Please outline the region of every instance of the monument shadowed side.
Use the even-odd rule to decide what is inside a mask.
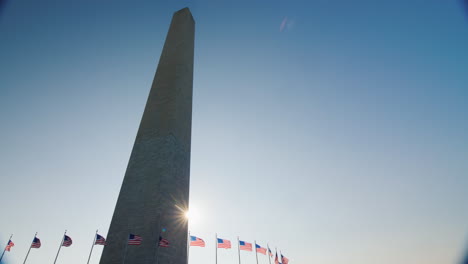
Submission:
[[[187,221],[184,214],[188,208],[189,200],[191,133],[194,47],[194,37],[195,23],[188,7],[174,13],[140,125],[119,195],[107,237],[107,242],[100,260],[100,264],[118,264],[123,263],[136,264],[162,263],[167,264],[187,264]],[[126,245],[130,233],[143,237],[141,245]],[[169,241],[169,248],[157,248],[160,234]]]

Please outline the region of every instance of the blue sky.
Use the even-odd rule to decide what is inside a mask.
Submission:
[[[2,196],[0,226],[0,248],[5,244],[11,232],[16,246],[6,256],[7,263],[22,263],[33,234],[38,231],[44,247],[32,252],[28,263],[45,263],[53,260],[65,228],[74,241],[73,247],[62,249],[58,263],[85,263],[95,229],[106,235],[135,136],[173,12],[187,5],[196,19],[196,31],[191,174],[191,206],[200,216],[189,223],[191,233],[205,239],[208,248],[191,248],[190,263],[214,263],[214,232],[234,242],[237,236],[244,240],[278,248],[295,263],[340,264],[457,263],[462,257],[468,235],[468,121],[468,18],[460,0],[369,1],[243,1],[98,1],[8,0],[0,11],[0,189]],[[219,263],[237,264],[237,250],[219,251]],[[255,264],[255,254],[242,252],[242,264]],[[91,263],[98,263],[101,251],[96,247]],[[260,264],[268,264],[267,257],[259,256]]]

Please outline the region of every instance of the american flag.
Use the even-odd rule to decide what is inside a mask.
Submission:
[[[190,236],[190,246],[196,246],[205,247],[205,242],[203,241],[204,240],[195,236]]]
[[[288,264],[289,260],[289,259],[285,257],[281,254],[281,259],[283,264]]]
[[[72,240],[69,236],[65,235],[64,234],[63,243],[62,241],[62,246],[67,247],[71,246],[72,244]]]
[[[275,254],[275,262],[274,260],[275,264],[279,264],[277,252]]]
[[[15,244],[10,240],[9,240],[5,248],[6,251],[10,251],[11,250],[11,246],[12,248]]]
[[[216,247],[221,248],[223,248],[227,249],[231,248],[231,244],[230,240],[223,239],[217,238],[217,242],[218,246]]]
[[[34,238],[32,242],[31,247],[32,248],[40,248],[41,246],[41,242],[39,238],[35,237]]]
[[[249,243],[243,241],[239,241],[239,246],[240,250],[251,251],[252,251],[252,245],[253,244]]]
[[[270,257],[273,257],[273,255],[271,250],[268,246],[268,250]]]
[[[167,247],[165,248],[169,247],[169,241],[166,239],[165,239],[160,236],[159,239],[159,247]]]
[[[141,245],[142,241],[142,240],[141,236],[136,235],[132,234],[129,234],[128,243],[128,245]]]
[[[104,237],[98,234],[96,234],[95,246],[96,245],[106,245],[106,241]]]
[[[256,252],[266,255],[266,248],[261,247],[260,245],[256,244]]]

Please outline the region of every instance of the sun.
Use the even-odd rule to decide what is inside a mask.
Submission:
[[[195,208],[192,206],[191,205],[190,209],[185,212],[185,217],[189,222],[191,224],[195,224],[199,222],[200,216],[199,211]]]

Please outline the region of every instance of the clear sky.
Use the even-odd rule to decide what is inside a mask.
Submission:
[[[461,260],[468,236],[468,16],[460,0],[400,0],[386,1],[364,0],[298,0],[276,1],[173,0],[151,1],[91,0],[8,0],[0,9],[0,230],[0,248],[4,246],[11,232],[16,245],[5,257],[6,263],[22,263],[35,231],[44,246],[31,252],[28,263],[52,263],[65,228],[75,243],[71,247],[62,249],[58,263],[86,263],[95,229],[106,236],[139,123],[173,12],[188,5],[196,21],[196,32],[190,204],[199,217],[190,222],[191,233],[205,239],[208,247],[190,249],[190,264],[214,264],[214,233],[235,243],[236,237],[280,250],[295,264],[335,264],[456,263]],[[223,250],[219,255],[219,264],[237,264],[237,250]],[[254,253],[241,252],[243,264],[255,264]],[[102,248],[96,247],[91,263],[98,263]],[[259,264],[268,264],[268,259],[261,254]]]

